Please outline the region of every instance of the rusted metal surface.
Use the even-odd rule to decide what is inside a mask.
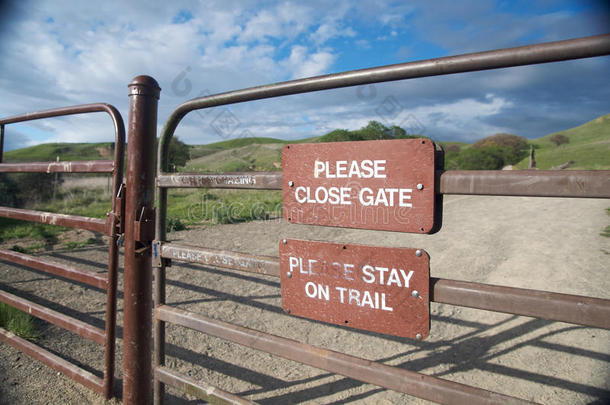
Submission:
[[[155,375],[158,380],[165,384],[171,385],[186,393],[197,397],[203,400],[207,403],[222,405],[227,404],[244,405],[256,403],[230,393],[212,385],[194,380],[164,367],[155,368]]]
[[[54,173],[112,173],[114,170],[114,162],[111,160],[95,160],[91,161],[76,161],[54,162],[39,162],[17,163],[6,163],[0,164],[0,173],[5,172]]]
[[[487,195],[502,196],[520,196],[578,198],[610,198],[610,170],[598,170],[530,171],[526,170],[508,171],[476,171],[436,171],[437,183],[441,186],[436,190],[437,194]],[[208,187],[249,189],[253,188],[272,189],[282,189],[282,172],[274,172],[264,173],[261,178],[257,173],[241,172],[228,175],[224,174],[162,175],[158,177],[157,186],[165,188],[180,187]],[[244,180],[242,184],[226,184],[225,181],[235,181],[239,178],[248,179],[248,175],[257,180]]]
[[[13,333],[0,328],[0,341],[10,345],[21,351],[29,356],[58,371],[81,384],[88,387],[101,394],[103,393],[103,380],[89,372],[34,344],[13,334]]]
[[[253,255],[222,250],[171,243],[163,243],[160,250],[162,258],[195,263],[217,267],[226,268],[273,276],[279,276],[279,263],[277,257],[258,255]]]
[[[562,197],[589,198],[610,198],[610,170],[604,170],[578,171],[574,170],[554,171],[522,170],[518,171],[448,171],[438,174],[440,178],[440,193],[447,194],[489,195],[504,196]]]
[[[156,136],[157,108],[160,91],[158,84],[153,78],[146,76],[137,76],[129,85],[130,106],[129,111],[129,138],[127,154],[127,165],[125,207],[124,289],[124,334],[123,367],[123,399],[126,404],[150,404],[152,400],[151,340],[152,330],[151,303],[152,291],[151,240],[136,241],[136,222],[142,219],[142,212],[152,211],[154,194],[154,147]]]
[[[403,139],[399,140],[388,140],[286,145],[282,152],[283,190],[283,215],[287,221],[295,223],[420,233],[429,233],[434,226],[435,182],[435,146],[431,141],[422,139]]]
[[[5,127],[4,124],[0,124],[0,164],[3,162],[3,158],[4,142]]]
[[[430,326],[429,303],[429,256],[424,250],[321,242],[287,239],[279,243],[282,305],[283,309],[290,314],[334,324],[420,340],[428,337]]]
[[[171,174],[166,174],[158,176],[156,182],[158,187],[171,188],[219,188],[242,189],[264,189],[268,190],[281,189],[281,173],[277,172],[240,172],[238,173],[206,174],[185,174],[181,173]]]
[[[22,220],[47,224],[83,229],[103,233],[107,232],[106,220],[80,216],[53,213],[31,210],[4,207],[0,207],[0,217]]]
[[[4,291],[0,290],[0,301],[5,303],[31,315],[44,320],[58,326],[91,340],[101,345],[105,344],[106,337],[104,331],[91,325],[74,318],[29,301]]]
[[[62,277],[75,281],[87,284],[106,291],[107,283],[107,277],[104,275],[78,269],[67,265],[54,262],[49,260],[28,255],[12,251],[0,249],[0,259],[25,266]]]
[[[435,402],[449,404],[486,404],[531,403],[519,399],[407,370],[312,346],[293,340],[230,324],[201,315],[164,305],[155,309],[155,316],[161,320],[182,326],[255,349],[263,351],[328,371]]]
[[[116,299],[118,256],[117,243],[122,224],[120,208],[117,203],[118,198],[112,198],[112,207],[106,221],[93,218],[49,213],[0,207],[0,216],[49,224],[73,227],[104,233],[110,236],[108,271],[108,277],[12,252],[0,251],[0,257],[13,262],[81,282],[106,290],[106,319],[105,332],[64,315],[30,303],[27,308],[30,312],[36,312],[40,317],[93,340],[105,346],[104,376],[102,380],[85,371],[58,358],[48,357],[48,353],[31,345],[26,347],[35,357],[99,392],[107,399],[112,396],[113,391],[115,356],[116,316]],[[2,134],[0,141],[0,163],[2,163],[2,149],[5,124],[76,114],[99,112],[106,112],[113,122],[115,135],[114,160],[62,162],[37,162],[0,164],[0,172],[18,172],[75,173],[79,172],[102,173],[112,173],[112,188],[114,196],[118,196],[120,187],[122,183],[125,133],[122,117],[116,108],[108,104],[96,103],[55,109],[0,119]],[[17,298],[12,300],[16,306],[24,308],[26,301],[20,302]]]
[[[610,300],[605,299],[518,288],[497,286],[473,282],[442,279],[430,277],[430,301],[499,312],[508,312],[503,309],[510,308],[512,314],[535,317],[580,325],[610,329]],[[271,256],[258,256],[234,252],[228,252],[205,248],[191,247],[167,243],[162,245],[162,256],[181,261],[204,264],[279,277],[280,273],[279,259]],[[214,254],[214,259],[208,263],[205,259],[199,262],[196,258]],[[240,261],[249,262],[249,266],[236,266]]]
[[[597,298],[517,288],[453,280],[439,279],[432,279],[432,300],[436,302],[527,316],[601,328],[610,329],[610,300]]]

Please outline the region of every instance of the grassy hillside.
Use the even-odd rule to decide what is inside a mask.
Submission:
[[[281,169],[281,151],[285,141],[281,141],[276,143],[263,143],[261,144],[253,143],[242,146],[225,149],[210,150],[209,153],[188,161],[183,170],[189,172],[223,172],[246,171],[269,171]]]
[[[610,170],[610,113],[575,128],[550,134],[530,142],[537,148],[535,153],[536,165],[539,169],[548,169],[552,167],[561,165],[571,160],[575,162],[569,169],[596,170]],[[551,142],[550,138],[557,134],[562,134],[569,139],[569,143],[557,146]],[[525,169],[528,165],[528,157],[517,165],[517,169]]]
[[[113,155],[113,143],[48,143],[6,152],[3,155],[3,161],[7,163],[11,162],[16,163],[23,162],[46,161],[56,161],[57,155],[61,161],[91,160],[108,159],[112,159]]]

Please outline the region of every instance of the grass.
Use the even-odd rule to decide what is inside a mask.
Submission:
[[[3,157],[4,162],[12,162],[55,161],[58,155],[61,161],[112,159],[112,153],[113,143],[50,143],[48,144],[42,144],[25,148],[4,152]]]
[[[536,148],[535,156],[537,168],[545,170],[565,163],[569,161],[575,161],[569,169],[594,170],[610,170],[610,113],[574,128],[550,134],[544,137],[530,141]],[[569,143],[558,146],[554,145],[549,139],[559,132],[569,138]],[[515,166],[519,169],[525,169],[528,165],[529,158],[525,158]]]
[[[235,190],[214,190],[210,191],[176,190],[171,190],[168,196],[168,226],[178,218],[183,225],[194,225],[212,223],[234,223],[260,219],[266,219],[281,215],[282,197],[281,191]]]
[[[0,327],[4,328],[25,339],[34,340],[40,337],[40,335],[36,327],[35,320],[32,316],[3,303],[0,303]]]
[[[0,218],[0,242],[15,239],[34,239],[53,240],[58,235],[67,229],[67,228],[29,222],[5,218]]]

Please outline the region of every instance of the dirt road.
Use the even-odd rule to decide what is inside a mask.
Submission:
[[[286,315],[281,309],[279,279],[175,263],[168,271],[168,303],[236,324],[415,371],[543,403],[585,404],[610,402],[610,331],[433,303],[430,337],[423,342],[326,325]],[[431,255],[431,276],[610,298],[610,239],[599,234],[610,221],[605,211],[610,202],[606,200],[510,198],[446,196],[443,229],[436,235],[415,235],[292,225],[276,220],[207,227],[171,234],[171,238],[186,243],[277,256],[278,242],[283,237],[388,246],[423,248]],[[261,353],[177,327],[168,328],[168,366],[261,403],[427,403],[417,399]],[[0,345],[0,403],[104,403],[98,396],[5,345]],[[48,302],[100,327],[103,317],[103,295],[94,291],[0,262],[0,287],[26,297],[35,292],[43,297],[38,302]],[[78,362],[90,363],[99,370],[102,362],[99,347],[43,324],[42,344]],[[74,256],[84,268],[102,272],[106,252],[101,244],[76,251],[52,250],[44,253],[60,261]],[[198,403],[169,390],[168,403]]]

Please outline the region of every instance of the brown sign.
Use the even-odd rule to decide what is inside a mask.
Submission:
[[[422,139],[406,139],[402,140],[389,140],[286,145],[282,154],[282,168],[284,218],[288,221],[294,223],[419,233],[429,233],[434,229],[435,179],[435,146],[431,141]]]
[[[416,339],[425,339],[429,333],[429,256],[423,250],[329,243],[288,239],[280,242],[280,259],[282,306],[285,311],[294,315],[339,325]]]

